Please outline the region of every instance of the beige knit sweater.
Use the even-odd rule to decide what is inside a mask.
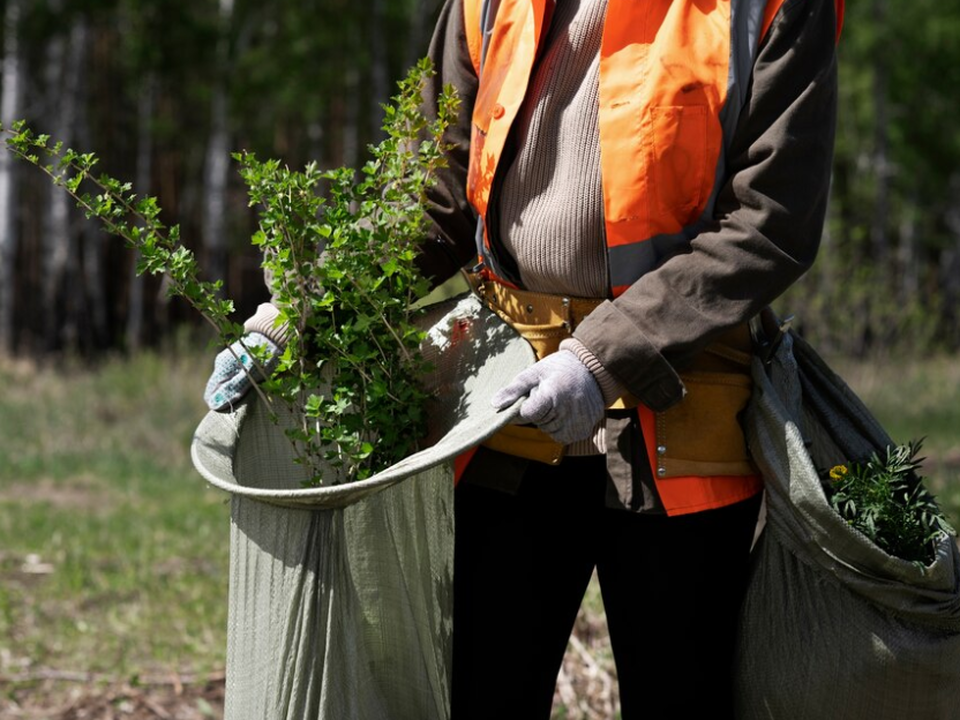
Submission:
[[[497,194],[498,238],[518,266],[523,286],[531,291],[591,298],[606,298],[609,290],[601,179],[598,118],[599,56],[607,0],[558,0],[542,54],[533,74],[526,98],[512,129],[511,142],[515,152],[500,182]],[[566,341],[563,347],[574,351],[599,379],[606,395],[611,393],[607,386],[615,383],[596,358],[578,341]],[[605,451],[604,425],[602,421],[590,439],[567,446],[568,455],[598,454]]]

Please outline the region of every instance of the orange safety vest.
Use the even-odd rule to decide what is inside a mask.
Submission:
[[[743,107],[758,48],[784,0],[609,0],[600,51],[599,94],[599,137],[605,225],[612,293],[615,298],[680,244],[687,244],[712,216],[715,200],[725,177],[725,154]],[[467,196],[479,215],[478,251],[487,276],[507,284],[497,266],[484,225],[491,187],[511,128],[527,93],[529,79],[549,22],[554,0],[499,0],[464,0],[464,27],[471,59],[480,80],[473,111]],[[755,476],[673,477],[664,483],[658,476],[654,412],[640,405],[640,419],[659,494],[668,514],[680,514],[726,505],[759,492],[761,480]],[[843,0],[836,0],[838,39],[843,15]]]

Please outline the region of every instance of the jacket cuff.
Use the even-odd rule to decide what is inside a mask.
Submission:
[[[280,347],[284,347],[287,341],[289,328],[288,323],[276,324],[280,314],[278,309],[271,303],[264,303],[259,305],[255,314],[244,322],[244,329],[247,333],[257,332],[264,335]]]
[[[562,341],[559,346],[559,350],[567,350],[573,352],[580,361],[590,370],[597,382],[602,392],[605,405],[610,406],[627,392],[625,387],[610,373],[606,370],[594,353],[579,340],[575,338],[569,338]]]
[[[626,315],[621,312],[613,302],[606,301],[589,314],[575,331],[574,336],[595,355],[600,364],[639,401],[654,411],[663,411],[682,400],[685,394],[685,388],[676,370]]]

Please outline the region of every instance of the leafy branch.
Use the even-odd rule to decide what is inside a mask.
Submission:
[[[425,334],[418,326],[415,302],[430,289],[416,267],[417,248],[427,234],[427,195],[450,149],[443,136],[458,112],[458,101],[450,87],[443,90],[434,119],[421,113],[422,89],[433,71],[428,60],[421,60],[399,84],[399,93],[385,109],[385,140],[370,149],[371,159],[357,172],[348,168],[322,171],[314,162],[295,172],[275,160],[260,161],[250,152],[235,154],[252,206],[259,206],[259,226],[251,241],[262,249],[273,304],[279,309],[278,325],[285,325],[286,342],[273,375],[253,385],[272,409],[279,400],[296,421],[286,431],[298,460],[309,467],[313,484],[325,481],[328,470],[340,481],[366,478],[409,454],[425,431],[427,395],[420,381],[429,370],[418,351]],[[170,294],[184,297],[214,328],[225,346],[242,337],[243,328],[230,320],[234,303],[221,297],[222,281],[202,281],[195,257],[182,243],[178,226],[164,226],[156,198],[136,196],[130,184],[96,172],[97,158],[93,153],[78,153],[18,122],[8,132],[7,149],[36,166],[72,196],[85,213],[140,252],[137,273],[167,274]],[[246,372],[262,371],[268,359],[261,348],[248,348],[255,365]]]
[[[922,440],[905,445],[887,448],[883,453],[874,453],[865,461],[835,466],[826,473],[825,491],[832,507],[841,517],[889,554],[922,565],[932,563],[937,545],[944,535],[956,535],[955,531],[943,516],[934,498],[926,489],[918,473],[922,462],[917,456],[922,446]]]
[[[15,156],[39,168],[57,186],[65,190],[85,213],[87,218],[100,220],[106,231],[123,239],[129,247],[140,251],[136,269],[137,274],[165,274],[169,280],[168,295],[183,297],[213,328],[228,347],[236,340],[241,339],[242,327],[229,319],[234,309],[233,301],[221,298],[222,280],[205,281],[200,278],[200,270],[193,252],[181,243],[179,225],[167,227],[159,218],[162,211],[154,197],[137,195],[129,182],[122,182],[104,173],[96,174],[95,169],[99,161],[95,153],[81,153],[64,147],[62,142],[51,142],[50,135],[34,133],[22,119],[13,123],[10,129],[0,127],[0,131],[9,135],[4,146]],[[254,360],[253,368],[262,367],[257,360],[258,354],[243,346]],[[272,400],[257,387],[261,399],[268,403]]]

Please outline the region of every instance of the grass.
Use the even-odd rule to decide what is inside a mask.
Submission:
[[[92,368],[68,363],[59,367],[0,359],[5,385],[0,401],[0,716],[5,696],[22,702],[30,692],[50,692],[50,687],[31,685],[30,674],[45,669],[97,674],[126,681],[170,673],[202,675],[222,670],[225,650],[229,509],[223,495],[206,487],[190,464],[187,450],[193,430],[205,411],[200,394],[212,363],[212,353],[204,350],[109,359]],[[879,417],[898,442],[925,435],[926,476],[954,525],[960,525],[960,365],[955,358],[939,357],[901,363],[831,362]],[[576,630],[582,642],[562,676],[578,698],[591,691],[588,678],[579,676],[575,654],[585,650],[604,671],[614,673],[596,584],[589,590]],[[600,717],[581,707],[557,705],[556,715],[570,719]]]
[[[0,402],[0,675],[23,675],[42,667],[131,678],[150,673],[207,672],[223,666],[229,513],[224,496],[205,487],[189,462],[188,447],[194,427],[204,410],[200,396],[211,358],[182,354],[170,360],[148,353],[131,360],[111,359],[90,370],[72,365],[57,368],[7,361],[0,363],[6,386]]]

